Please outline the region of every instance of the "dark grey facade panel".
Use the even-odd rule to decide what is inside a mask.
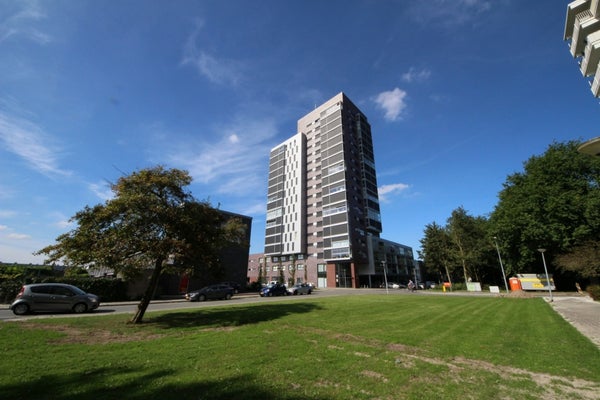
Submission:
[[[283,200],[276,200],[278,201],[271,202],[267,204],[267,211],[271,211],[272,210],[277,209],[283,206]]]
[[[341,202],[346,200],[346,193],[344,192],[338,192],[331,195],[325,196],[323,196],[323,205],[327,205],[336,203]]]
[[[344,144],[340,143],[328,149],[324,150],[321,151],[322,158],[330,157],[342,152],[343,150],[343,145]]]
[[[268,193],[269,195],[274,194],[278,192],[280,192],[284,190],[284,186],[283,183],[279,183],[273,186],[269,186],[268,191]]]
[[[279,234],[283,233],[282,232],[282,228],[281,225],[277,225],[279,226],[270,227],[266,229],[266,231],[265,235],[268,236]]]
[[[281,252],[281,245],[268,245],[270,246],[265,246],[265,255],[274,254],[280,254]]]
[[[332,165],[335,165],[343,161],[344,161],[344,154],[342,153],[338,153],[322,160],[321,167],[323,170],[328,167]]]
[[[280,234],[278,235],[270,236],[266,236],[265,239],[265,245],[276,244],[281,243],[281,236]]]
[[[348,220],[348,214],[346,213],[338,213],[340,214],[336,214],[329,216],[323,217],[323,226],[338,224],[349,221]]]
[[[323,132],[327,132],[322,134],[321,142],[328,141],[329,141],[335,138],[339,135],[341,136],[342,129],[342,125],[341,125],[338,120],[327,125]]]
[[[367,204],[368,208],[375,210],[379,212],[380,210],[380,206],[378,202],[373,201],[369,199],[368,201],[367,199]]]
[[[324,236],[335,236],[339,235],[348,234],[348,225],[346,224],[342,224],[338,225],[330,226],[323,228],[323,232]]]

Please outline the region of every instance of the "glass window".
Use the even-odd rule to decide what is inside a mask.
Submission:
[[[335,258],[345,258],[350,256],[349,248],[345,247],[347,248],[336,248],[331,250],[332,257]]]
[[[346,212],[347,208],[345,204],[342,205],[341,205],[325,208],[323,210],[323,216],[326,216],[339,213]]]
[[[349,240],[341,240],[339,241],[334,241],[331,243],[331,247],[333,248],[337,248],[348,247],[349,245]]]

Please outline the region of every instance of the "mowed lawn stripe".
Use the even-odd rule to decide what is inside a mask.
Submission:
[[[166,313],[148,313],[146,322],[140,326],[126,324],[127,316],[109,316],[40,319],[0,324],[0,347],[4,354],[0,361],[0,398],[97,399],[125,398],[132,399],[265,399],[414,399],[441,398],[506,399],[570,398],[595,399],[600,391],[600,351],[560,317],[541,299],[515,299],[498,297],[394,295],[322,297],[313,296],[302,300],[174,311]]]

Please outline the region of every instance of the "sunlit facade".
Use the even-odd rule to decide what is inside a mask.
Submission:
[[[382,229],[371,127],[366,117],[344,93],[340,93],[298,120],[296,134],[270,151],[264,253],[249,261],[249,275],[255,275],[259,267],[265,280],[277,280],[284,276],[285,283],[309,281],[320,287],[358,287],[372,284],[380,279],[383,258],[374,257],[371,240],[379,238]],[[412,250],[404,246],[402,252],[412,262]],[[403,260],[402,265],[409,267]]]

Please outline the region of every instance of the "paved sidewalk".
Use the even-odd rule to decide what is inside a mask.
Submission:
[[[588,338],[600,348],[600,302],[596,302],[587,296],[562,296],[564,297],[555,296],[550,304],[556,312]]]

